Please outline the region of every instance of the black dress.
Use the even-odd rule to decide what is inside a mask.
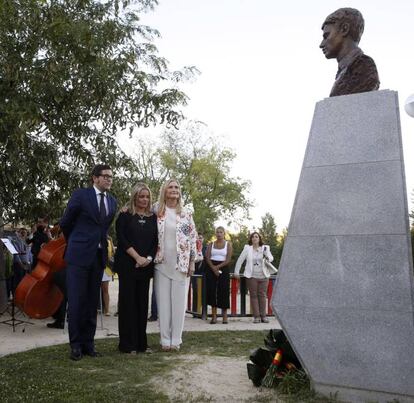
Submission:
[[[158,243],[156,215],[145,217],[128,213],[120,213],[116,223],[116,229],[118,244],[115,256],[114,268],[119,277],[119,302],[118,315],[119,337],[119,351],[128,353],[132,351],[142,352],[147,349],[147,340],[146,331],[148,311],[148,304],[149,282],[153,275],[154,265],[153,261],[144,268],[135,268],[136,261],[126,253],[126,249],[133,247],[139,255],[145,257],[150,256],[154,259]]]

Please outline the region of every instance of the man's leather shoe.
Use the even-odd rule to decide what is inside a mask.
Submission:
[[[75,360],[73,361],[78,361],[82,359],[82,353],[80,349],[78,348],[72,348],[71,351],[70,355],[70,359]]]
[[[63,329],[64,329],[64,324],[60,322],[56,321],[55,322],[49,323],[47,325],[48,328]]]
[[[85,350],[83,353],[83,354],[94,358],[99,357],[100,357],[103,355],[94,349],[91,350]]]

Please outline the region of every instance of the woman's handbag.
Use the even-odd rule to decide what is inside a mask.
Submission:
[[[265,253],[266,251],[266,247],[264,248],[263,259],[265,266],[271,275],[272,274],[277,274],[278,270],[269,260]]]

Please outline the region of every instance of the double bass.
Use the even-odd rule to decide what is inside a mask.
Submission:
[[[53,274],[65,268],[66,264],[63,258],[66,245],[65,239],[62,234],[59,238],[50,240],[46,245],[42,247],[38,255],[38,261],[33,271],[26,274],[17,287],[15,293],[15,305],[19,307],[23,312],[31,318],[42,319],[52,316],[56,312],[63,300],[63,295],[59,288],[54,284],[53,278]]]

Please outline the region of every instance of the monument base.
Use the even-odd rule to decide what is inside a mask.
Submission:
[[[328,395],[338,393],[338,400],[356,402],[390,402],[395,399],[399,402],[414,402],[414,285],[412,253],[397,92],[384,90],[329,98],[317,103],[290,223],[272,299],[273,309],[290,343],[318,392]]]

